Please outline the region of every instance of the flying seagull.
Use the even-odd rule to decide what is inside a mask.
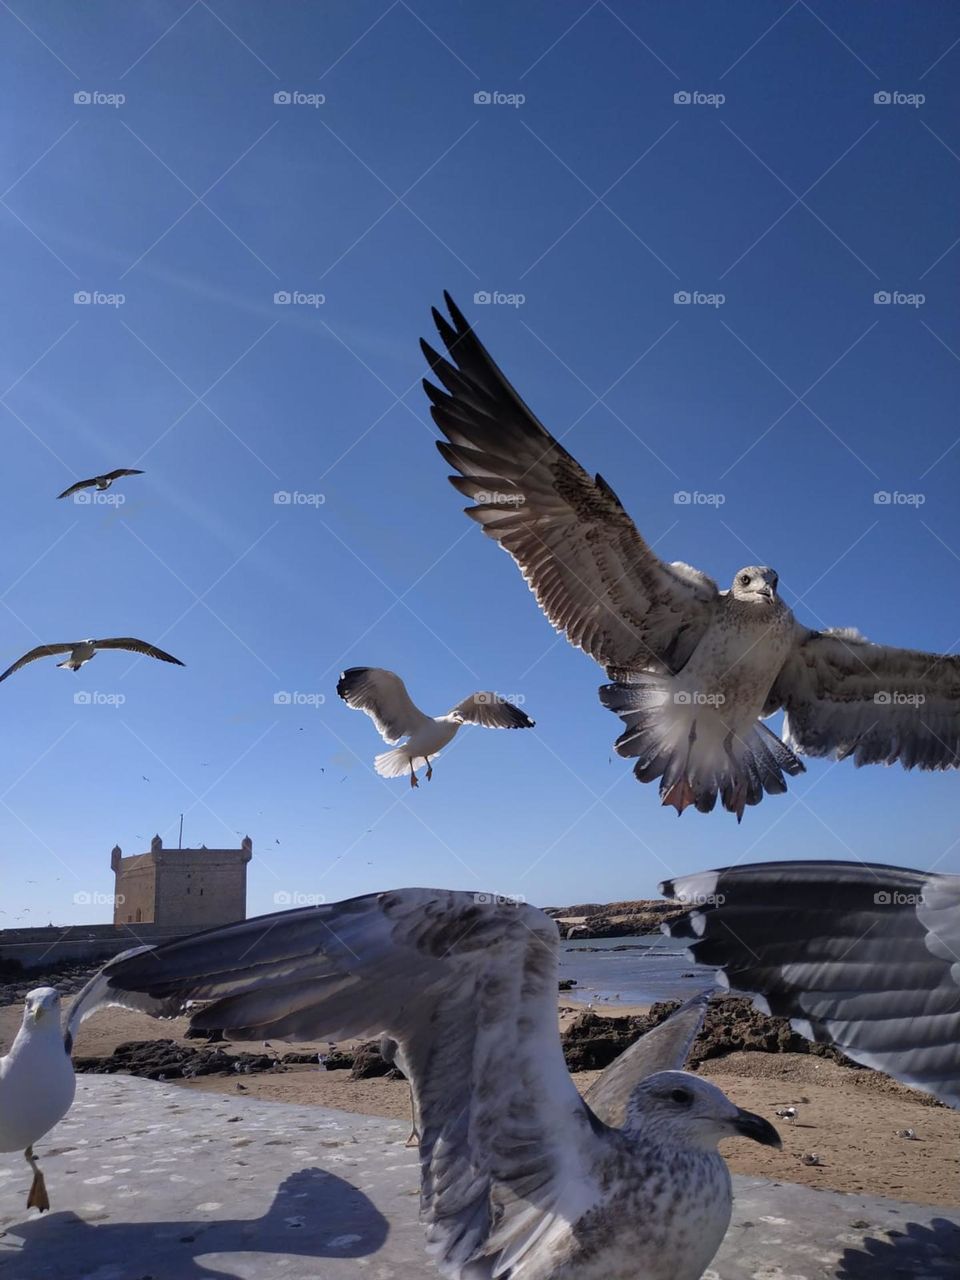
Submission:
[[[674,1069],[641,1078],[630,1093],[623,1128],[606,1125],[580,1097],[564,1064],[557,1019],[559,933],[555,922],[537,909],[483,894],[413,888],[264,916],[168,943],[124,961],[109,963],[78,998],[70,1014],[71,1026],[102,1005],[121,1004],[163,1017],[189,1011],[194,1028],[222,1028],[230,1039],[316,1041],[387,1035],[396,1040],[414,1093],[421,1173],[421,1215],[427,1226],[428,1247],[443,1274],[455,1280],[579,1280],[636,1275],[641,1258],[645,1280],[698,1280],[723,1238],[731,1213],[731,1184],[717,1142],[739,1134],[776,1147],[780,1138],[767,1120],[738,1108],[710,1082]]]
[[[99,492],[108,489],[116,479],[126,476],[144,474],[140,469],[118,468],[110,472],[76,482],[58,495],[58,499],[62,499],[86,488],[96,488]]]
[[[426,780],[431,780],[433,771],[431,761],[449,743],[463,724],[476,724],[483,727],[513,729],[534,727],[535,722],[510,701],[493,692],[476,692],[464,699],[443,716],[431,717],[420,711],[412,701],[401,678],[393,672],[381,668],[357,667],[343,671],[337,685],[337,693],[350,707],[365,711],[373,720],[384,741],[392,745],[406,737],[407,741],[397,749],[375,756],[375,770],[382,777],[395,777],[409,773],[411,788],[419,785],[416,768],[426,765]]]
[[[696,961],[719,966],[722,985],[755,995],[754,1003],[761,1011],[789,1018],[796,1031],[814,1041],[833,1044],[854,1060],[935,1095],[946,1104],[960,1108],[960,877],[860,862],[790,861],[732,867],[677,878],[661,884],[661,892],[692,906],[691,912],[663,927],[672,936],[692,939],[689,952]]]
[[[627,725],[616,744],[619,755],[637,760],[633,773],[642,783],[660,779],[660,798],[681,813],[690,805],[709,813],[717,800],[740,819],[745,807],[786,789],[785,776],[805,771],[795,752],[841,759],[935,770],[960,767],[960,658],[874,645],[851,629],[816,631],[799,624],[778,593],[778,573],[766,566],[743,567],[725,592],[706,574],[681,562],[667,563],[655,556],[605,479],[591,476],[535,418],[486,351],[449,295],[445,295],[453,324],[434,309],[433,316],[450,360],[422,342],[424,354],[444,390],[424,381],[434,420],[446,437],[437,448],[458,474],[449,477],[456,489],[476,502],[465,511],[515,560],[551,624],[604,668],[611,683],[600,689],[601,701]],[[759,721],[782,708],[786,713],[784,742]]]
[[[33,1179],[27,1200],[27,1208],[36,1207],[41,1213],[50,1207],[45,1181],[32,1146],[65,1116],[74,1099],[75,1077],[69,1052],[65,1050],[61,1030],[59,993],[53,988],[41,986],[26,995],[22,1024],[8,1054],[0,1059],[0,1152],[22,1151],[33,1172]]]
[[[0,677],[0,682],[32,661],[45,657],[60,654],[69,654],[68,659],[55,665],[76,672],[95,656],[97,651],[103,649],[121,649],[135,652],[176,665],[185,666],[183,662],[162,650],[137,638],[123,637],[43,645],[38,646],[24,655],[4,671]]]

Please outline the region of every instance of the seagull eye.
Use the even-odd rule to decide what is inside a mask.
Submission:
[[[746,573],[740,575],[739,581],[742,586],[748,586],[751,580],[750,575]]]
[[[692,1096],[688,1090],[681,1088],[677,1088],[672,1091],[670,1095],[671,1100],[678,1105],[687,1106],[692,1102]]]

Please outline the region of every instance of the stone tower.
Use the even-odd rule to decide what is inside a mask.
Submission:
[[[200,929],[239,921],[246,918],[246,869],[252,855],[252,841],[246,835],[238,849],[164,849],[160,835],[155,835],[148,853],[124,857],[118,845],[111,852],[111,867],[115,875],[114,925],[149,923],[172,927]]]

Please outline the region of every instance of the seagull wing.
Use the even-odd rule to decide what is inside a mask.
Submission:
[[[445,460],[460,474],[449,478],[459,491],[476,502],[466,512],[513,557],[551,624],[616,677],[616,673],[652,667],[677,671],[689,657],[707,626],[718,595],[716,585],[705,574],[661,561],[648,546],[611,488],[599,475],[593,479],[532,414],[482,345],[455,304],[445,295],[454,326],[434,309],[433,317],[451,360],[445,359],[425,343],[420,344],[444,391],[424,381],[434,420],[447,439],[437,444]]]
[[[450,714],[462,722],[474,724],[489,728],[504,728],[509,729],[534,727],[535,722],[519,708],[494,692],[478,692],[470,695],[450,710]]]
[[[95,486],[99,477],[93,477],[76,482],[61,493],[57,495],[58,500],[66,497],[85,488]]]
[[[387,743],[392,744],[412,733],[429,719],[412,701],[401,678],[393,672],[378,668],[356,667],[343,671],[337,685],[338,695],[352,708],[363,710],[373,719],[378,731]]]
[[[810,1039],[833,1044],[855,1060],[936,1095],[951,1106],[960,1104],[960,878],[874,864],[824,861],[746,865],[674,879],[661,886],[663,893],[695,905],[687,915],[665,927],[671,936],[693,938],[689,953],[699,962],[721,966],[726,986],[762,997],[754,1002],[766,1012],[789,1018],[795,1029]]]
[[[898,760],[907,769],[941,770],[960,767],[960,657],[931,654],[873,644],[851,631],[806,632],[789,656],[776,681],[768,703],[786,708],[785,741],[791,747],[809,755],[842,758],[852,755],[857,766],[876,763],[891,764]]]
[[[40,645],[25,654],[3,672],[0,676],[0,682],[29,663],[43,657],[70,653],[75,647],[75,643],[64,643],[60,644]]]
[[[98,639],[93,642],[97,649],[121,649],[136,652],[160,660],[177,665],[186,665],[178,659],[155,646],[136,638],[122,637],[118,638]]]
[[[640,1081],[660,1071],[682,1070],[691,1047],[703,1024],[708,1004],[708,993],[703,993],[685,1003],[663,1022],[646,1033],[608,1065],[584,1095],[584,1100],[604,1124],[619,1128],[623,1126],[630,1094]]]
[[[143,471],[139,469],[119,468],[104,474],[101,478],[112,481],[124,476],[143,474]]]
[[[590,1177],[591,1156],[609,1133],[580,1100],[564,1064],[556,1018],[558,935],[555,922],[531,906],[499,903],[491,896],[423,889],[405,889],[263,917],[199,934],[108,964],[101,973],[100,1001],[143,1006],[144,996],[165,1010],[185,1009],[190,1001],[207,1001],[190,1019],[194,1028],[221,1028],[230,1039],[338,1040],[384,1033],[396,1041],[413,1090],[420,1137],[421,1207],[434,1257],[444,1274],[476,1280],[500,1275],[561,1233],[603,1198],[595,1177]],[[536,1265],[513,1274],[546,1276]]]
[[[67,1053],[71,1055],[79,1028],[84,1020],[98,1009],[113,1006],[120,1006],[140,1011],[156,1017],[175,1017],[181,1010],[181,1002],[177,998],[156,1000],[141,993],[111,991],[108,973],[105,968],[96,974],[85,985],[71,1003],[64,1032],[64,1046]],[[115,965],[126,959],[151,951],[152,947],[145,945],[122,952],[110,962]]]

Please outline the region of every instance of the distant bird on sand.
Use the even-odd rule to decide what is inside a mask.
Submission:
[[[483,727],[513,729],[534,727],[534,722],[512,702],[493,692],[478,692],[470,695],[444,715],[431,717],[419,710],[412,701],[401,678],[393,672],[377,668],[357,667],[343,671],[337,686],[338,695],[351,707],[365,711],[373,720],[384,740],[391,745],[406,737],[407,741],[397,749],[374,757],[376,772],[383,777],[395,777],[410,773],[410,786],[418,787],[416,768],[426,765],[426,779],[430,781],[433,772],[431,762],[464,724],[476,724]]]
[[[99,491],[103,491],[111,487],[114,481],[120,477],[143,474],[141,469],[118,468],[110,472],[76,482],[58,495],[58,499],[62,499],[72,495],[77,492],[87,488],[95,488]]]
[[[465,511],[514,559],[551,624],[604,668],[611,682],[600,690],[601,701],[627,725],[615,746],[619,755],[637,760],[633,771],[640,782],[660,781],[661,800],[681,813],[690,805],[708,813],[718,800],[740,819],[745,807],[786,789],[785,777],[805,769],[795,752],[841,759],[852,755],[857,766],[878,763],[937,770],[960,767],[960,658],[872,644],[851,629],[817,631],[799,624],[778,593],[779,577],[772,567],[752,565],[739,570],[725,592],[706,574],[681,562],[667,563],[654,554],[606,480],[591,476],[539,422],[502,373],[447,294],[452,322],[432,312],[449,360],[423,342],[425,356],[444,390],[424,381],[435,423],[447,438],[437,448],[458,474],[449,477],[456,489],[476,503]],[[786,711],[784,743],[760,722],[779,709]]]
[[[689,954],[700,963],[720,967],[717,979],[723,986],[753,995],[757,1009],[790,1020],[794,1029],[812,1041],[834,1045],[852,1059],[930,1093],[949,1106],[960,1106],[960,876],[930,873],[878,864],[832,861],[787,861],[731,867],[684,876],[662,883],[661,891],[692,909],[663,927],[670,936],[688,939]]]
[[[67,660],[56,665],[76,672],[102,649],[120,649],[138,653],[173,664],[184,666],[183,662],[153,645],[135,638],[124,637],[61,643],[38,646],[24,655],[4,671],[0,677],[0,682],[29,663],[41,658],[61,654],[69,654]]]
[[[32,1147],[66,1115],[73,1101],[75,1090],[75,1075],[61,1029],[59,993],[53,988],[42,987],[30,991],[26,996],[22,1024],[8,1054],[0,1059],[0,1152],[22,1151],[33,1172],[33,1179],[27,1200],[27,1208],[36,1207],[42,1212],[50,1208],[44,1177]]]
[[[159,945],[147,954],[109,963],[75,1003],[70,1019],[78,1021],[99,1006],[120,1004],[164,1018],[188,1011],[193,1028],[221,1027],[231,1040],[283,1039],[308,1043],[386,1035],[396,1041],[413,1092],[421,1179],[420,1207],[433,1260],[448,1280],[593,1280],[643,1275],[644,1280],[698,1280],[724,1238],[731,1215],[731,1179],[717,1142],[740,1135],[772,1147],[781,1141],[769,1121],[737,1107],[711,1082],[678,1069],[669,1035],[670,1054],[631,1055],[594,1106],[580,1097],[564,1063],[557,1018],[559,935],[556,923],[536,908],[492,895],[427,889],[400,889],[249,920]],[[689,1027],[678,1038],[686,1046]]]

